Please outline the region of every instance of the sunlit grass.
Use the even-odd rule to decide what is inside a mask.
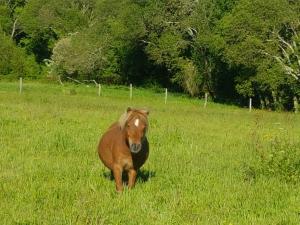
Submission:
[[[263,176],[249,177],[248,171],[249,166],[256,165],[257,149],[267,148],[275,138],[287,137],[290,142],[296,141],[300,131],[300,117],[290,113],[275,113],[260,111],[249,113],[246,109],[209,103],[207,108],[203,109],[203,101],[175,95],[169,94],[168,103],[164,105],[164,91],[159,92],[143,89],[134,89],[132,101],[129,97],[128,87],[102,87],[102,96],[97,96],[97,88],[71,85],[64,86],[25,82],[23,92],[20,96],[17,83],[0,83],[0,224],[229,224],[300,224],[300,186],[283,180],[276,176]],[[101,134],[123,113],[127,106],[150,108],[150,128],[148,136],[150,144],[150,156],[142,170],[147,180],[140,178],[134,190],[126,191],[120,195],[115,193],[114,183],[104,175],[108,172],[100,162],[96,152],[96,147]]]

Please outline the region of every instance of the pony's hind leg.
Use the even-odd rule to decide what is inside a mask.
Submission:
[[[114,165],[113,169],[113,173],[116,185],[116,188],[117,192],[122,192],[123,188],[122,179],[122,171],[123,171],[122,167],[118,165]]]
[[[137,173],[138,172],[134,169],[130,169],[128,172],[128,188],[133,188],[135,184]]]

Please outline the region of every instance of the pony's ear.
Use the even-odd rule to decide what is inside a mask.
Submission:
[[[126,111],[127,111],[127,113],[131,111],[132,111],[131,107],[128,107]]]
[[[141,110],[140,111],[140,112],[146,115],[149,115],[149,110],[143,109]]]

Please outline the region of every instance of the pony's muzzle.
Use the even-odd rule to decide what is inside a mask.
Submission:
[[[132,153],[138,153],[141,149],[142,145],[141,144],[137,144],[133,143],[130,145],[130,149]]]

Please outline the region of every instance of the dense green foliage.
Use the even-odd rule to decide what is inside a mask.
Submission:
[[[128,89],[122,87],[104,86],[100,98],[97,94],[97,88],[84,86],[31,83],[26,80],[21,96],[18,91],[18,83],[0,82],[0,147],[0,224],[84,224],[97,225],[101,224],[124,225],[150,224],[161,225],[203,224],[222,225],[236,224],[241,225],[299,225],[300,202],[299,127],[300,119],[299,115],[289,113],[267,112],[260,110],[250,112],[239,107],[210,103],[208,108],[203,108],[203,101],[175,95],[171,93],[165,106],[163,92],[154,92],[147,89],[134,89],[132,101],[129,97]],[[106,130],[130,105],[150,108],[148,137],[150,145],[150,155],[140,174],[135,188],[120,195],[116,193],[114,181],[109,179],[109,172],[99,160],[96,149],[100,137]]]
[[[151,1],[141,0],[68,0],[62,1],[50,0],[46,2],[41,0],[0,0],[0,75],[32,76],[37,77],[46,75],[53,78],[60,76],[63,80],[68,77],[84,80],[94,79],[102,83],[133,83],[137,85],[156,85],[187,92],[192,96],[201,96],[208,92],[213,100],[246,104],[249,97],[253,97],[254,103],[257,107],[279,110],[284,109],[291,110],[298,105],[300,94],[299,78],[300,74],[300,2],[295,0],[155,0]]]

